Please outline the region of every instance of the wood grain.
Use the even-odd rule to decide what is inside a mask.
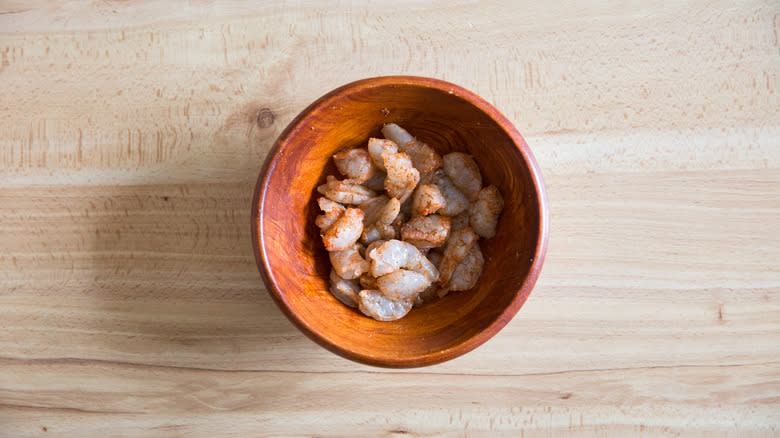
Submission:
[[[370,5],[361,1],[331,9],[314,2],[264,4],[200,2],[174,8],[159,2],[40,2],[0,2],[0,373],[0,436],[497,436],[773,436],[780,425],[780,114],[780,9],[775,1],[628,2],[618,7],[596,2],[410,2]],[[551,207],[550,243],[543,273],[529,301],[506,328],[478,350],[450,362],[421,370],[390,372],[353,364],[316,346],[286,321],[265,292],[253,260],[249,224],[252,189],[263,160],[275,138],[300,110],[325,92],[352,80],[384,74],[414,74],[450,80],[483,96],[512,120],[531,146],[545,176]]]

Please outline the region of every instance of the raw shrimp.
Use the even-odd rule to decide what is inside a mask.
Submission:
[[[401,205],[400,212],[407,219],[412,216],[412,196],[409,196]]]
[[[367,245],[365,252],[366,256],[373,250],[380,247],[383,244],[388,240],[379,240],[377,241],[371,242],[371,243]]]
[[[397,238],[399,234],[397,230],[393,226],[377,221],[377,222],[365,228],[361,236],[361,240],[363,243],[368,244],[378,240],[388,240]]]
[[[439,287],[435,283],[426,289],[417,296],[414,301],[414,307],[419,307],[428,302],[435,300],[438,296]]]
[[[399,269],[388,274],[377,278],[377,282],[379,289],[385,296],[394,301],[413,300],[417,295],[428,287],[432,283],[423,275],[414,271],[403,269]]]
[[[422,292],[415,298],[414,305],[416,308],[427,302],[434,301],[438,296],[439,287],[435,282]],[[431,250],[426,256],[433,265],[438,268],[439,265],[443,256],[438,250]]]
[[[383,234],[381,230],[375,224],[364,228],[364,229],[361,235],[360,242],[365,244],[369,244],[378,240],[382,239]]]
[[[367,147],[369,155],[376,167],[383,171],[387,170],[382,157],[382,153],[394,153],[398,152],[398,145],[391,140],[386,139],[370,138],[368,142],[368,147]]]
[[[390,224],[396,219],[400,210],[400,202],[395,198],[388,199],[383,195],[372,199],[360,206],[366,213],[366,219],[364,219],[364,230],[360,240],[366,243],[370,243],[377,240],[382,239],[386,240],[396,238],[398,233]]]
[[[401,227],[401,233],[402,239],[420,249],[432,248],[442,246],[447,239],[450,233],[451,221],[447,216],[434,215],[425,216],[418,216],[411,219]]]
[[[433,184],[420,184],[415,191],[412,197],[411,212],[413,216],[425,216],[433,213],[446,206],[446,200],[438,187]]]
[[[380,321],[393,321],[401,318],[407,314],[412,308],[412,303],[409,301],[395,301],[391,300],[385,296],[378,290],[363,290],[359,292],[358,306],[361,312],[374,319]]]
[[[330,200],[325,197],[320,197],[317,202],[320,208],[323,212],[323,214],[316,217],[315,223],[323,232],[336,222],[336,221],[344,212],[346,208],[340,204]]]
[[[481,275],[484,262],[484,259],[479,244],[474,244],[460,263],[453,272],[448,285],[449,291],[462,291],[470,289],[476,285],[477,281]]]
[[[408,154],[414,166],[420,173],[424,177],[429,175],[442,165],[442,157],[430,146],[418,140],[398,125],[392,123],[384,126],[382,130],[384,136],[396,142],[400,151]]]
[[[380,212],[383,208],[390,198],[385,195],[379,195],[369,199],[358,206],[365,213],[364,220],[364,226],[368,226],[376,222]]]
[[[471,248],[476,242],[479,237],[476,235],[470,227],[466,227],[453,232],[450,237],[444,250],[444,254],[439,266],[439,285],[444,286],[448,284],[452,274]]]
[[[390,196],[396,198],[402,203],[407,200],[417,185],[420,179],[420,175],[417,169],[413,167],[408,155],[404,153],[382,153],[382,157],[387,170],[387,176],[384,182],[384,187]]]
[[[365,273],[360,276],[359,281],[360,285],[362,289],[378,289],[377,279],[368,273]]]
[[[451,217],[451,232],[469,226],[470,216],[468,211],[465,211],[455,216]]]
[[[433,183],[438,187],[445,200],[445,205],[438,212],[439,214],[447,216],[454,216],[462,212],[468,208],[469,202],[465,195],[457,188],[446,174],[444,171],[438,171],[433,174],[432,179]]]
[[[369,189],[378,192],[382,191],[384,188],[384,181],[386,177],[386,173],[383,171],[377,170],[371,178],[363,183],[364,186]]]
[[[325,184],[321,185],[317,188],[318,192],[324,195],[331,200],[339,203],[357,205],[362,203],[375,196],[375,192],[364,187],[357,182],[348,179],[341,181],[330,175],[329,175]]]
[[[404,145],[415,140],[415,139],[409,132],[402,128],[398,125],[394,123],[390,123],[383,126],[382,133],[385,137],[389,139],[398,145]]]
[[[443,168],[447,175],[458,189],[464,194],[469,201],[475,201],[482,185],[482,180],[481,175],[476,163],[470,155],[459,152],[454,152],[444,156],[443,161]]]
[[[370,266],[368,262],[360,255],[357,244],[340,251],[330,251],[329,256],[333,268],[340,277],[346,279],[355,279],[368,270]]]
[[[348,178],[359,183],[362,183],[370,179],[375,174],[376,169],[366,149],[355,148],[342,151],[332,156],[339,171]]]
[[[412,270],[425,276],[430,283],[437,280],[439,276],[438,270],[426,257],[422,255],[418,249],[409,243],[397,240],[390,240],[373,247],[367,248],[367,257],[371,265],[371,274],[377,277],[388,274],[401,268]]]
[[[316,200],[322,212],[315,220],[331,262],[330,291],[340,301],[379,321],[393,321],[405,316],[412,308],[445,296],[451,291],[473,289],[482,272],[485,261],[478,243],[480,237],[493,238],[504,203],[499,190],[493,186],[482,188],[482,177],[474,159],[468,154],[456,152],[442,157],[432,148],[392,122],[381,129],[386,139],[370,138],[366,148],[347,149],[332,155],[336,166],[346,179],[340,181],[331,175],[316,190],[324,196]]]
[[[339,217],[333,225],[326,230],[322,236],[323,243],[328,251],[341,251],[353,246],[360,237],[363,229],[363,220],[364,214],[362,210],[355,208],[347,208],[343,214]]]
[[[429,252],[427,256],[426,256],[433,265],[438,268],[440,265],[443,255],[440,251],[441,250],[433,250]]]
[[[358,296],[360,288],[356,280],[348,280],[340,277],[333,269],[330,274],[330,289],[331,294],[344,304],[353,308],[358,306]]]
[[[492,238],[495,234],[499,216],[504,206],[504,202],[502,196],[497,187],[491,185],[480,190],[477,198],[470,208],[470,225],[477,234],[486,239]]]
[[[390,198],[380,210],[377,215],[376,221],[385,224],[391,224],[395,220],[398,215],[400,211],[401,203],[398,198]]]
[[[395,220],[391,223],[391,225],[396,231],[399,236],[400,236],[400,230],[401,228],[408,218],[407,214],[403,212],[403,206],[402,204],[402,208]]]

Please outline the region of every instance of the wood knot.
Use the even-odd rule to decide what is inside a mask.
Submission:
[[[573,395],[573,393],[565,393],[560,396],[560,399],[566,400],[570,399]]]
[[[275,114],[268,108],[263,108],[258,111],[256,118],[256,122],[259,127],[264,129],[270,127],[274,123],[275,119]]]

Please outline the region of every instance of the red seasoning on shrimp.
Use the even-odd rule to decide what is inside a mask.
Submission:
[[[317,190],[322,196],[316,201],[323,213],[315,219],[331,262],[330,291],[336,299],[378,321],[393,321],[403,317],[413,308],[444,296],[451,291],[466,291],[476,286],[485,261],[477,240],[494,237],[503,205],[503,197],[495,186],[482,187],[482,177],[476,163],[469,154],[454,152],[442,156],[433,148],[396,124],[387,124],[381,129],[386,139],[370,138],[366,147],[350,148],[334,154],[333,159],[344,180],[331,175]]]

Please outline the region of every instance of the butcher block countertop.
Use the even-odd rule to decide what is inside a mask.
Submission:
[[[506,1],[296,2],[20,1],[0,1],[0,437],[385,437],[778,436],[780,427],[780,2],[747,0],[610,2],[580,1]],[[254,259],[250,235],[250,204],[257,176],[272,143],[294,116],[322,94],[353,80],[394,73],[442,78],[476,92],[501,110],[523,134],[540,164],[548,189],[551,224],[547,258],[534,292],[514,319],[489,342],[460,358],[427,368],[392,370],[355,364],[316,345],[291,325],[266,292]]]

